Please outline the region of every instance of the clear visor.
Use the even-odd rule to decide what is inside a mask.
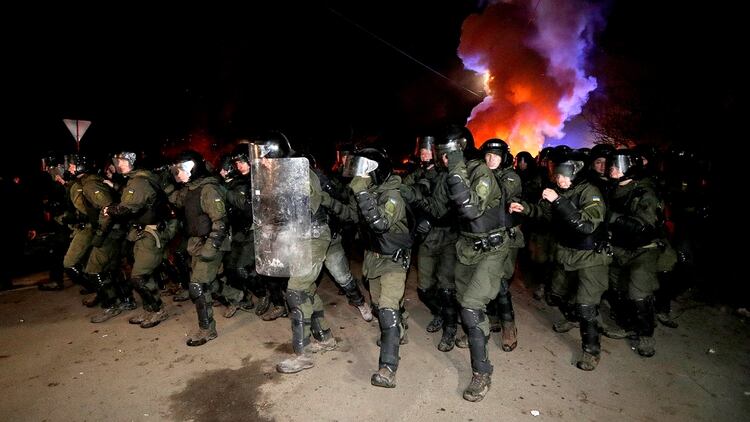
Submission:
[[[438,163],[442,163],[442,156],[450,152],[457,151],[463,151],[465,140],[463,138],[456,140],[451,140],[444,144],[433,144],[432,149],[432,153],[433,157]]]
[[[560,175],[568,177],[572,179],[583,167],[584,165],[583,161],[575,161],[569,160],[558,164],[552,163],[552,175]]]
[[[176,177],[179,173],[181,171],[185,173],[190,177],[192,171],[195,167],[195,162],[191,160],[189,161],[184,161],[176,164],[171,167],[172,174]]]
[[[378,168],[378,163],[365,157],[357,156],[352,156],[345,162],[343,170],[342,176],[346,177],[367,176],[373,171]]]
[[[251,143],[249,145],[250,159],[253,160],[262,158],[266,158],[270,154],[274,154],[272,153],[278,152],[278,147],[275,145]]]
[[[630,156],[626,155],[612,155],[607,161],[607,169],[618,168],[624,175],[634,164],[634,158]]]

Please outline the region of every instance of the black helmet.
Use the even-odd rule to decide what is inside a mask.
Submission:
[[[455,151],[459,151],[463,152],[466,158],[467,152],[475,152],[473,144],[473,136],[469,130],[465,127],[453,124],[451,124],[444,129],[441,136],[436,139],[433,149],[433,157],[438,163],[442,163],[442,156],[447,153]]]
[[[598,158],[607,158],[616,150],[614,146],[610,144],[597,144],[592,147],[589,157],[590,161],[592,162]]]
[[[237,171],[234,165],[235,159],[235,154],[225,154],[220,158],[219,169],[220,173],[225,180],[231,179],[237,175]]]
[[[188,181],[192,181],[205,175],[208,173],[204,159],[201,154],[193,150],[185,150],[179,154],[174,161],[172,168],[173,175],[176,177],[180,170],[188,174]]]
[[[623,149],[621,150],[617,150],[608,157],[607,162],[607,174],[610,179],[617,180],[633,179],[639,176],[643,166],[641,154],[633,150]],[[613,168],[617,168],[622,173],[622,177],[612,177],[611,172]]]
[[[550,158],[551,166],[550,171],[552,176],[557,175],[567,176],[572,180],[574,180],[584,167],[586,158],[583,154],[564,145],[553,148]]]
[[[294,153],[286,136],[282,132],[274,131],[269,133],[261,139],[252,143],[250,149],[251,156],[253,159],[262,158],[284,158],[291,157]]]
[[[433,146],[435,143],[435,137],[430,135],[426,135],[424,136],[420,136],[416,138],[415,152],[415,156],[419,157],[419,150],[424,149],[432,151]]]
[[[527,169],[532,168],[536,165],[536,163],[531,154],[527,151],[520,151],[516,156],[515,160],[517,169],[520,167],[520,163],[526,163]]]
[[[481,147],[480,150],[482,154],[492,153],[501,157],[501,168],[506,168],[512,165],[513,161],[513,157],[506,142],[501,139],[497,138],[493,138],[484,142]]]
[[[435,137],[430,135],[417,137],[415,147],[414,157],[418,160],[419,163],[423,168],[427,168],[435,163],[435,158],[433,153],[435,142]],[[422,149],[429,151],[432,156],[432,158],[428,160],[422,160],[421,153]]]
[[[357,149],[353,152],[352,157],[347,163],[342,176],[349,177],[370,175],[374,184],[379,185],[386,181],[392,173],[392,164],[385,150],[378,148],[368,148]]]
[[[658,151],[656,147],[652,145],[643,144],[639,144],[632,149],[638,154],[651,166],[655,165],[655,161],[658,155]]]
[[[248,163],[250,162],[249,158],[250,150],[251,143],[241,142],[234,148],[233,153],[229,155],[233,163],[235,161],[243,161]]]
[[[546,167],[546,163],[549,159],[550,158],[550,154],[553,148],[551,147],[544,147],[538,154],[536,159],[537,163],[536,164],[542,167]]]

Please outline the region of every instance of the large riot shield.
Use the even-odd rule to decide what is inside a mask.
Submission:
[[[252,195],[256,269],[259,274],[276,277],[286,277],[304,274],[312,270],[312,261],[310,245],[311,233],[311,224],[309,174],[309,164],[306,158],[285,158],[273,159],[262,158],[253,160],[251,172],[252,186]]]

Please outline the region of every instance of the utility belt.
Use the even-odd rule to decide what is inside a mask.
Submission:
[[[511,227],[507,228],[506,232],[510,240],[515,240],[517,236],[517,229],[514,227]]]
[[[504,241],[502,233],[495,233],[486,237],[477,239],[473,243],[473,249],[476,251],[488,251],[496,248],[502,245]]]
[[[373,255],[379,258],[383,258],[390,257],[391,261],[395,263],[400,263],[405,270],[409,268],[410,265],[411,251],[410,249],[401,248],[396,250],[393,254],[389,255],[371,251]]]
[[[610,242],[605,240],[606,241],[596,241],[594,244],[594,249],[593,249],[596,253],[605,254],[609,256],[613,256],[614,253],[611,245]]]
[[[160,232],[163,232],[166,228],[166,223],[162,221],[156,224],[150,224],[132,223],[131,228],[136,230],[139,239],[146,233],[152,236],[155,240],[157,248],[161,248],[161,237]]]
[[[326,226],[322,225],[314,224],[311,227],[311,238],[315,239],[319,239],[322,233],[322,232]]]

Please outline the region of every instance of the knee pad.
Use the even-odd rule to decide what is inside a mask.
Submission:
[[[308,293],[303,291],[295,290],[288,289],[286,293],[286,299],[289,306],[290,310],[297,308],[297,309],[304,303],[308,301],[312,297]]]
[[[205,293],[204,287],[203,284],[197,283],[190,283],[189,286],[189,297],[194,301]]]
[[[598,309],[597,305],[580,304],[576,304],[576,314],[580,319],[582,321],[586,321],[588,322],[595,321],[598,314]]]

